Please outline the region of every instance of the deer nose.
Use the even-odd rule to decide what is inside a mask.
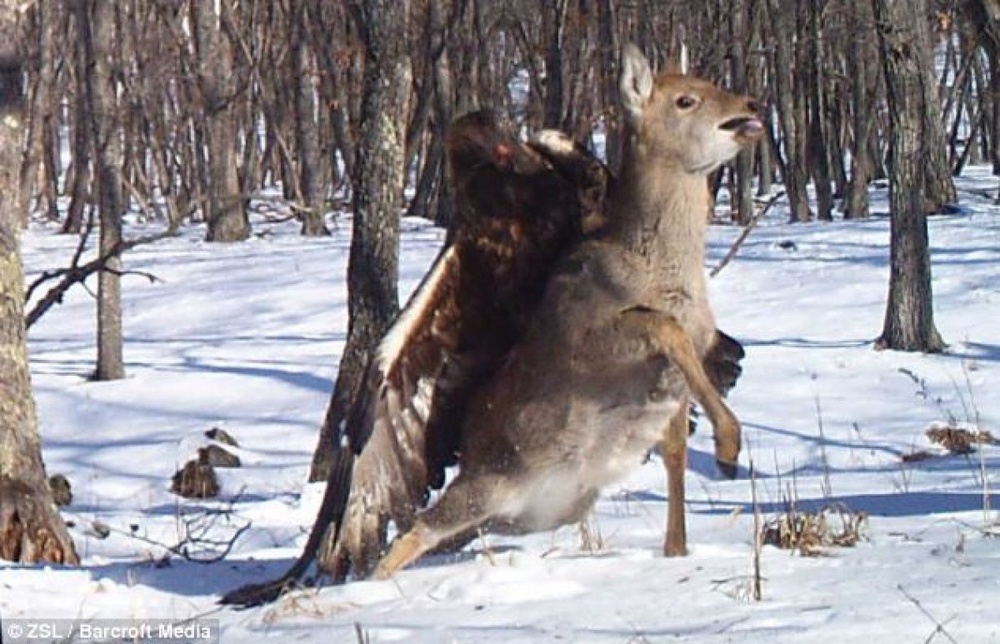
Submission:
[[[755,114],[759,114],[759,103],[754,99],[748,99],[745,105],[747,110]]]

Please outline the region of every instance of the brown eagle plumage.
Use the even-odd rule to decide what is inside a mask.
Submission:
[[[493,374],[523,334],[557,259],[604,222],[604,206],[615,182],[606,167],[585,150],[557,133],[547,132],[534,141],[522,144],[487,110],[462,116],[449,127],[446,144],[455,207],[446,245],[378,347],[367,370],[366,383],[347,416],[321,508],[302,556],[283,577],[271,582],[243,587],[225,596],[222,602],[247,606],[268,602],[302,578],[321,547],[333,548],[322,556],[335,580],[368,577],[386,546],[386,527],[391,520],[401,533],[409,528],[417,511],[425,506],[430,490],[442,487],[446,467],[455,463],[466,405],[481,384]],[[740,374],[741,345],[719,332],[706,362],[706,371],[720,391],[728,391]]]

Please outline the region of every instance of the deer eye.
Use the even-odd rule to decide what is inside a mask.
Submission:
[[[684,110],[690,109],[696,105],[698,101],[695,97],[688,95],[683,95],[678,97],[675,101],[677,108]]]

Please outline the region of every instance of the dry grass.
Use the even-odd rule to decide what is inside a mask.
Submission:
[[[590,553],[604,552],[607,548],[607,544],[604,537],[599,522],[592,511],[582,520],[578,524],[578,531],[580,539],[580,549],[585,552]]]
[[[915,450],[904,454],[900,457],[903,463],[914,463],[934,459],[940,455],[923,449],[920,450]]]
[[[761,529],[760,536],[761,543],[782,549],[797,550],[802,556],[821,556],[830,547],[853,547],[862,537],[862,531],[867,523],[867,514],[853,511],[842,504],[837,504],[826,506],[814,513],[798,511],[794,504],[790,504],[785,512],[766,521]]]
[[[944,452],[925,449],[915,449],[907,453],[902,454],[901,459],[903,463],[915,463],[953,455],[969,455],[975,453],[977,445],[996,445],[1000,443],[989,430],[970,429],[950,424],[936,424],[926,431],[925,435],[932,444],[939,446],[945,450]]]
[[[951,454],[966,455],[975,452],[975,446],[984,444],[995,445],[999,442],[990,431],[984,430],[972,430],[949,425],[939,425],[927,430],[926,435],[932,443],[942,446]]]
[[[266,609],[260,619],[265,626],[272,626],[291,618],[309,618],[317,620],[325,620],[344,613],[356,610],[361,606],[353,602],[333,603],[321,602],[319,594],[320,588],[305,588],[285,593],[280,600]]]

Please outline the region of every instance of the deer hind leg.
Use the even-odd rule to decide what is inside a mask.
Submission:
[[[685,396],[679,409],[671,418],[666,429],[661,446],[668,481],[668,504],[666,534],[664,545],[664,556],[682,556],[687,555],[685,517],[685,493],[684,480],[687,462],[688,402]]]
[[[494,517],[499,503],[498,490],[502,490],[503,482],[497,476],[464,476],[460,474],[441,496],[436,504],[418,516],[410,530],[394,540],[387,554],[380,561],[373,576],[377,579],[386,579],[445,542],[456,539],[485,524]]]

